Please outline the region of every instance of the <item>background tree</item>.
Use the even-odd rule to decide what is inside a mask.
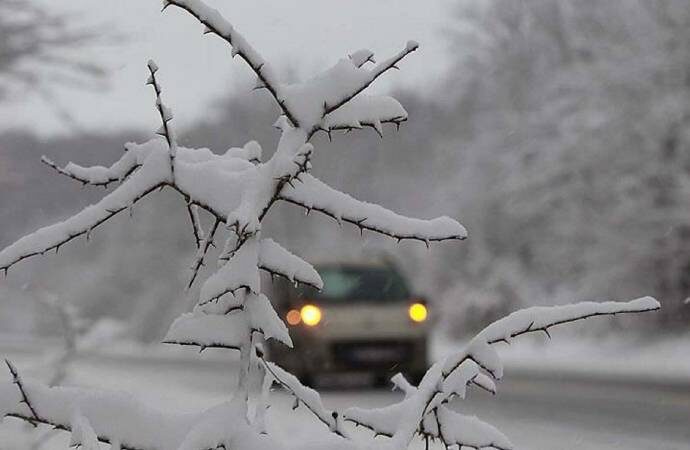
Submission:
[[[54,82],[76,86],[81,88],[103,76],[104,72],[101,66],[75,56],[73,50],[103,39],[93,30],[74,26],[70,16],[47,13],[44,8],[28,0],[0,0],[0,99],[28,89],[45,97],[52,98],[52,94],[49,84]]]
[[[475,263],[465,267],[461,283],[452,292],[480,290],[497,277],[495,260],[505,261],[510,266],[508,279],[521,279],[522,273],[545,287],[539,294],[519,283],[503,293],[493,290],[510,304],[513,298],[553,295],[557,297],[631,295],[653,288],[667,299],[668,307],[658,319],[670,326],[683,326],[689,318],[681,302],[687,297],[690,219],[684,207],[690,198],[689,120],[690,68],[688,64],[690,5],[686,0],[596,2],[527,0],[522,2],[498,1],[460,3],[452,46],[461,50],[449,89],[457,93],[455,116],[466,123],[462,144],[449,167],[463,167],[456,178],[458,195],[471,189],[477,196],[460,196],[460,206],[484,232],[471,246]]]

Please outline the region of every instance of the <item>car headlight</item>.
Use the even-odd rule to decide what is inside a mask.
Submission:
[[[301,320],[305,325],[310,326],[315,326],[320,323],[322,317],[322,313],[321,309],[314,305],[309,304],[301,307],[300,314]]]
[[[286,316],[286,320],[288,324],[292,326],[296,326],[300,324],[302,320],[300,311],[295,309],[292,309],[287,312]]]
[[[427,319],[428,315],[428,311],[425,305],[421,303],[413,303],[408,309],[408,314],[410,319],[414,322],[419,323],[423,322]]]

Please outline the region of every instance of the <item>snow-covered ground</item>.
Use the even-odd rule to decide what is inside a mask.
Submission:
[[[495,424],[511,438],[518,448],[537,450],[602,450],[606,449],[647,450],[686,450],[690,448],[690,372],[687,361],[690,339],[682,338],[649,344],[633,352],[621,342],[606,340],[597,346],[556,335],[549,346],[535,339],[502,351],[507,362],[505,378],[496,397],[476,391],[459,408]],[[146,348],[119,344],[101,356],[90,355],[77,362],[71,374],[72,383],[132,392],[159,408],[183,411],[195,411],[226,399],[235,384],[235,361],[218,352],[203,356],[198,364],[191,365],[200,358],[194,351],[161,346]],[[326,430],[305,411],[291,411],[291,398],[278,392],[274,397],[275,406],[269,410],[268,428],[287,442],[296,443],[325,434]],[[345,389],[332,387],[325,390],[324,397],[327,406],[338,409],[353,405],[367,406],[386,405],[398,400],[400,394],[361,386]],[[0,428],[0,450],[26,450],[30,447],[21,438],[28,428],[9,419]],[[39,346],[16,345],[0,352],[14,360],[20,369],[28,369],[38,358],[42,349],[51,349],[51,342],[44,342]],[[69,440],[59,434],[44,449],[49,450],[65,449]],[[453,347],[451,342],[437,339],[433,352],[438,356]]]

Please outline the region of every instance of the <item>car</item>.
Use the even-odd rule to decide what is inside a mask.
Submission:
[[[349,372],[367,373],[379,385],[399,371],[417,382],[425,372],[428,365],[428,353],[427,346],[430,316],[428,304],[422,297],[413,295],[406,280],[399,270],[391,263],[367,261],[324,263],[315,266],[325,283],[321,291],[311,288],[295,288],[285,281],[277,285],[273,296],[278,296],[277,310],[288,325],[294,348],[290,349],[279,344],[270,344],[269,351],[273,360],[309,385],[322,375]]]

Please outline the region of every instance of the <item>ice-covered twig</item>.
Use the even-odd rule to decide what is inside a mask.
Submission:
[[[449,240],[455,239],[462,240],[468,236],[464,227],[456,221],[447,217],[441,217],[430,220],[411,218],[399,215],[378,205],[361,201],[334,189],[309,174],[301,176],[302,182],[293,186],[285,186],[280,194],[280,198],[291,203],[301,206],[309,211],[314,210],[334,218],[338,223],[347,222],[356,226],[361,230],[369,230],[401,240],[409,239],[425,242]]]
[[[230,44],[232,48],[232,56],[239,55],[257,75],[259,82],[259,86],[268,90],[278,104],[284,114],[296,128],[300,125],[298,119],[285,102],[285,97],[281,89],[281,85],[276,78],[268,64],[264,59],[228,21],[222,17],[218,11],[209,7],[200,0],[163,0],[164,8],[170,5],[183,9],[193,16],[206,27],[205,32],[215,34]]]

